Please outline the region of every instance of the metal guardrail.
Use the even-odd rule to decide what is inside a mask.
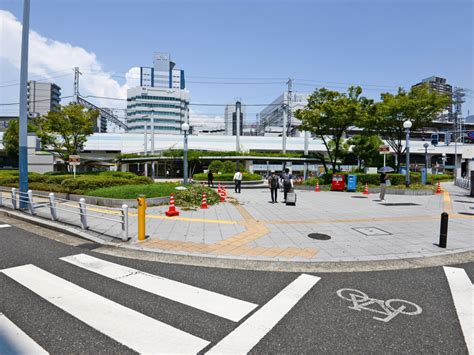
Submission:
[[[57,198],[52,192],[47,197],[40,195],[35,195],[30,189],[26,194],[19,191],[14,187],[10,190],[0,189],[0,207],[8,207],[3,200],[11,200],[11,207],[15,210],[20,210],[22,205],[27,205],[26,209],[32,215],[37,215],[36,209],[40,208],[49,207],[50,217],[52,221],[58,221],[58,210],[67,213],[79,216],[80,225],[83,230],[89,229],[88,218],[95,218],[121,224],[121,241],[127,241],[130,239],[129,234],[129,216],[128,207],[125,203],[121,209],[117,209],[101,207],[102,210],[107,210],[111,212],[103,212],[113,215],[118,215],[120,218],[114,218],[106,217],[94,211],[97,206],[86,204],[84,198],[80,199],[78,204],[73,204],[73,201]],[[10,193],[10,197],[4,197],[2,192]]]
[[[458,177],[458,178],[455,179],[455,185],[457,186],[465,189],[470,190],[470,183],[471,185],[470,179]]]

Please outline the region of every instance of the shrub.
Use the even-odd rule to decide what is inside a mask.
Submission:
[[[195,208],[200,206],[202,201],[202,195],[205,191],[207,199],[207,204],[212,205],[217,204],[220,200],[220,198],[216,191],[210,188],[197,185],[192,185],[187,188],[187,190],[182,190],[176,191],[175,196],[175,205],[186,208]]]
[[[223,164],[221,172],[224,173],[235,173],[237,168],[237,166],[236,162],[235,162],[228,160],[223,163]]]
[[[213,173],[222,172],[222,169],[224,164],[222,161],[218,160],[214,160],[209,164],[208,168],[210,171],[211,169]]]
[[[132,199],[136,198],[140,194],[146,195],[147,198],[161,197],[165,197],[176,191],[175,188],[179,185],[176,183],[158,183],[143,185],[129,185],[117,186],[102,188],[86,192],[87,196],[94,196],[110,198],[125,199]]]

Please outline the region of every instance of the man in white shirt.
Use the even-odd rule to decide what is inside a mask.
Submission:
[[[234,175],[233,179],[235,184],[235,192],[237,193],[241,193],[241,186],[242,178],[242,174],[239,169],[238,169]]]

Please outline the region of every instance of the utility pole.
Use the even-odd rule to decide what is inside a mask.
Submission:
[[[282,151],[284,155],[286,152],[286,145],[287,137],[289,130],[290,125],[291,127],[292,115],[292,79],[289,77],[287,83],[288,87],[286,97],[286,99],[282,106],[283,113],[282,136]]]
[[[27,122],[28,119],[27,114],[28,68],[29,29],[30,7],[30,0],[24,0],[22,36],[21,53],[20,86],[20,105],[19,109],[20,113],[19,126],[19,177],[20,199],[20,208],[25,209],[29,206],[27,206],[28,178],[28,150],[27,145],[28,141]]]
[[[74,70],[74,99],[77,104],[79,100],[79,76],[83,74],[79,71],[79,67],[76,67],[72,70]]]
[[[235,107],[236,119],[236,151],[239,152],[240,152],[240,134],[241,134],[240,130],[241,110],[241,103],[240,101],[236,101]]]
[[[459,137],[459,133],[461,133],[460,137],[462,143],[464,139],[463,135],[462,118],[462,104],[466,101],[464,100],[465,94],[464,89],[456,87],[453,93],[453,102],[455,106],[454,132],[455,154],[454,160],[455,160],[454,178],[458,178],[458,169],[457,148],[457,144]]]

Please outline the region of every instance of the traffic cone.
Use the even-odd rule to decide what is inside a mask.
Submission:
[[[441,192],[440,180],[439,182],[438,180],[437,191],[436,189],[436,194],[440,194]]]
[[[365,195],[369,195],[368,183],[366,181],[365,187],[363,193]]]
[[[218,188],[217,192],[219,195],[220,197],[221,189],[221,184],[218,184]]]
[[[321,191],[320,188],[318,180],[316,183],[315,192],[320,192]]]
[[[204,194],[203,192],[202,197],[201,209],[208,209],[207,201],[207,197],[205,192]]]
[[[179,216],[179,212],[176,210],[174,202],[174,195],[175,194],[171,193],[170,198],[169,210],[165,212],[166,216],[170,217],[175,216]]]
[[[227,197],[228,195],[225,187],[224,184],[221,188],[221,192],[222,190],[224,194],[224,197]]]
[[[226,197],[225,194],[224,190],[221,190],[220,197],[220,202],[225,202]]]

